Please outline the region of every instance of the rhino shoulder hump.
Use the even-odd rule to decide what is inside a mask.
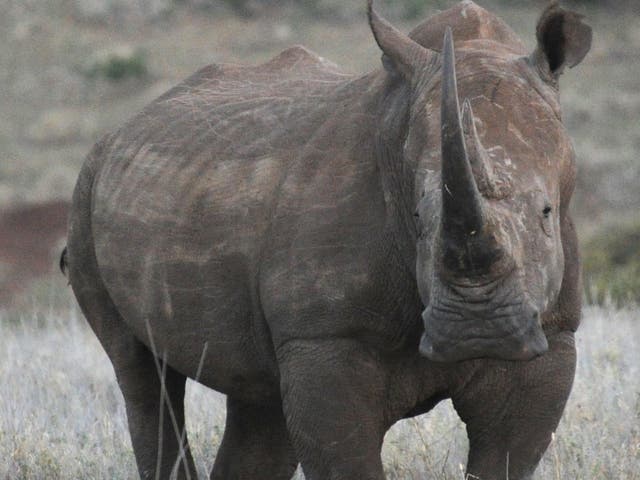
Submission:
[[[322,57],[300,45],[295,45],[286,49],[276,56],[264,64],[264,66],[280,70],[306,71],[310,68],[318,68],[327,70],[336,73],[342,73],[338,65]]]

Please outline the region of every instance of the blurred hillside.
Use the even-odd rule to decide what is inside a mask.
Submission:
[[[357,73],[378,67],[380,56],[365,20],[365,0],[25,0],[20,2],[0,0],[3,15],[0,19],[0,147],[0,211],[16,204],[69,199],[83,158],[92,144],[165,90],[204,65],[215,62],[255,63],[264,61],[288,46],[300,43],[342,66],[345,71]],[[583,237],[596,235],[604,229],[615,236],[616,225],[638,219],[640,167],[637,157],[640,140],[640,1],[572,1],[563,2],[585,14],[594,29],[594,47],[584,63],[563,77],[561,86],[565,121],[575,141],[580,163],[579,184],[573,207]],[[478,0],[479,4],[499,14],[533,49],[535,22],[547,0],[524,1]],[[377,0],[378,8],[405,31],[433,12],[454,5],[453,0]]]

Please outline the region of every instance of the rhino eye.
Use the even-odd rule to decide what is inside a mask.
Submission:
[[[545,218],[549,218],[550,214],[552,210],[552,207],[548,205],[546,205],[543,210],[543,215]]]

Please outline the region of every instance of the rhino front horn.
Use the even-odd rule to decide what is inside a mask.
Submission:
[[[482,229],[484,221],[483,208],[483,200],[478,189],[469,160],[463,132],[457,88],[454,46],[451,29],[447,28],[445,33],[443,51],[442,96],[441,110],[442,186],[442,214],[443,232],[449,240],[459,240],[467,236],[479,233]]]

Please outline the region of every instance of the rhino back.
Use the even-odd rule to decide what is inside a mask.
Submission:
[[[363,130],[359,126],[369,119],[357,92],[368,87],[368,79],[354,80],[301,48],[293,48],[260,67],[208,66],[158,99],[117,132],[106,151],[94,185],[92,223],[96,254],[102,277],[116,305],[137,337],[148,342],[145,321],[150,323],[158,348],[174,352],[173,366],[189,375],[196,369],[201,349],[179,352],[179,345],[216,345],[208,354],[212,362],[234,355],[241,372],[227,371],[236,378],[258,376],[273,367],[273,354],[263,316],[259,288],[260,268],[296,251],[314,251],[317,245],[331,256],[340,253],[324,268],[336,271],[335,263],[359,248],[356,239],[348,240],[344,235],[371,236],[367,216],[375,217],[376,167],[372,155],[361,155]],[[300,264],[312,267],[318,263],[307,258],[286,265],[300,273]],[[228,379],[215,378],[205,382],[224,391]]]

